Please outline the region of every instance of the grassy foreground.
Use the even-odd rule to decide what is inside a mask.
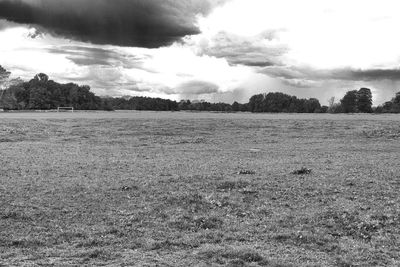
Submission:
[[[393,115],[300,115],[181,113],[134,112],[122,113],[0,114],[0,266],[265,266],[400,266],[400,117]],[[308,174],[292,174],[303,167],[313,170]]]

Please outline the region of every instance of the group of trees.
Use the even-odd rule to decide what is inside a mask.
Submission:
[[[369,113],[373,112],[372,105],[372,94],[370,89],[366,88],[362,88],[358,90],[347,91],[345,95],[340,101],[340,105],[331,106],[331,111],[335,113],[358,113],[356,112],[365,113]]]
[[[240,104],[236,102],[231,105],[224,103],[212,103],[204,101],[198,101],[182,100],[178,102],[170,100],[158,98],[142,97],[120,97],[116,98],[108,97],[103,99],[105,105],[111,109],[116,110],[143,110],[166,111],[177,111],[181,110],[202,111],[217,111],[221,112],[242,111],[247,111],[247,105],[243,104]]]
[[[375,112],[378,113],[400,113],[400,92],[397,92],[394,98],[390,101],[385,102],[384,104],[377,107],[376,106]]]
[[[400,92],[396,93],[395,97],[381,105],[374,107],[372,105],[372,94],[370,89],[366,88],[362,88],[359,90],[354,90],[346,92],[345,96],[340,100],[340,103],[334,103],[334,98],[329,99],[329,107],[327,111],[331,113],[400,113]]]
[[[259,94],[255,95],[250,98],[248,105],[248,111],[253,112],[279,112],[302,113],[322,113],[327,111],[327,107],[322,107],[317,99],[313,98],[307,99],[299,99],[295,96],[291,96],[280,92],[275,92],[277,93]]]
[[[232,105],[225,103],[212,103],[204,101],[197,101],[183,100],[178,103],[179,110],[183,110],[204,111],[211,111],[228,112],[235,111],[234,108],[235,108],[239,109],[236,111],[240,111],[240,105],[242,104],[237,103],[237,102]]]
[[[316,98],[302,99],[279,92],[255,95],[250,98],[248,103],[242,104],[236,102],[232,104],[220,103],[211,103],[204,101],[197,101],[183,100],[179,102],[160,98],[140,97],[100,97],[91,92],[89,86],[80,86],[73,83],[61,84],[49,79],[48,75],[41,73],[26,83],[19,79],[10,79],[10,73],[0,66],[0,108],[16,110],[35,109],[55,109],[59,107],[72,107],[83,110],[139,110],[172,111],[184,110],[203,111],[235,112],[239,111],[260,112],[318,113],[355,113],[359,112],[366,113],[400,113],[400,92],[391,100],[378,107],[372,107],[372,94],[370,89],[364,88],[357,90],[348,91],[338,104],[333,97],[329,101],[329,106],[322,106]]]
[[[45,74],[41,73],[36,75],[34,78],[27,82],[22,82],[17,84],[13,84],[6,89],[2,91],[0,102],[3,109],[13,109],[17,110],[32,109],[55,109],[58,107],[72,106],[76,109],[94,110],[99,109],[102,105],[102,99],[91,92],[89,86],[80,86],[73,83],[61,84],[48,79],[50,78]]]
[[[145,97],[120,97],[116,98],[110,97],[102,98],[103,102],[102,108],[106,110],[142,110],[165,111],[175,111],[179,110],[178,103],[174,101],[166,99]]]

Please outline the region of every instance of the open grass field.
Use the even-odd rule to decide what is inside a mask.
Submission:
[[[140,112],[78,113],[0,113],[0,266],[400,266],[400,116],[396,115],[256,114],[174,113]],[[311,169],[311,173],[292,174],[303,167]]]

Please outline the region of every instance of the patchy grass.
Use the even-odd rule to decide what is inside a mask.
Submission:
[[[15,113],[0,114],[0,154],[0,265],[12,266],[315,266],[400,266],[400,178],[398,128],[400,117],[392,115],[262,114],[168,113],[149,112],[80,113],[59,114]],[[313,171],[293,175],[292,170],[300,170],[304,166]]]
[[[256,251],[249,248],[235,247],[225,247],[213,245],[206,245],[199,249],[198,257],[203,259],[210,264],[215,262],[221,264],[227,263],[230,265],[239,265],[243,266],[246,263],[259,263],[263,266],[268,263],[264,259],[260,254],[260,253]]]

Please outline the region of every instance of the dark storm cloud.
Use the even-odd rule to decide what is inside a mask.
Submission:
[[[93,0],[0,0],[0,17],[17,23],[38,25],[50,33],[97,44],[110,44],[114,45],[153,48],[169,45],[187,35],[199,34],[199,30],[196,25],[196,15],[209,13],[214,6],[226,2],[219,0]]]
[[[276,31],[268,31],[253,37],[244,37],[235,35],[225,32],[220,32],[212,39],[210,43],[205,44],[201,49],[202,53],[207,55],[225,59],[232,65],[242,65],[254,67],[262,67],[278,65],[280,64],[280,57],[288,51],[287,47],[270,43],[274,38],[275,40],[277,33]]]
[[[217,93],[219,88],[219,86],[211,82],[194,80],[193,81],[189,81],[181,84],[174,90],[174,93],[176,93],[184,95],[197,95],[208,94]]]
[[[310,81],[333,80],[356,81],[372,81],[387,80],[400,81],[400,68],[388,69],[355,69],[349,68],[331,69],[329,70],[325,69],[321,70],[308,67],[267,67],[259,72],[269,75],[268,76],[276,77],[288,80],[306,80]]]

